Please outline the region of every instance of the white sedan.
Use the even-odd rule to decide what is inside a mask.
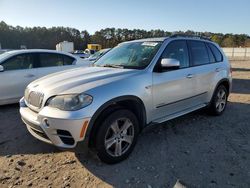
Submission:
[[[34,80],[52,73],[64,70],[78,67],[83,66],[89,66],[88,62],[85,62],[80,58],[74,56],[68,53],[60,52],[53,50],[37,50],[34,49],[30,50],[17,50],[6,52],[0,55],[0,105],[15,103],[17,103],[24,94],[24,91],[27,85]]]

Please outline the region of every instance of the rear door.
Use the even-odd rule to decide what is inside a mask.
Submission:
[[[39,53],[39,58],[38,73],[38,77],[42,77],[55,72],[62,71],[68,69],[74,68],[75,66],[75,58],[66,55],[54,53]]]
[[[27,85],[31,82],[37,78],[37,71],[35,61],[35,54],[31,53],[26,53],[22,54],[16,55],[6,60],[1,64],[4,68],[4,71],[0,73],[1,82],[0,87],[0,102],[1,104],[6,103],[18,102],[19,99],[24,95],[24,91]]]
[[[196,95],[202,95],[201,99],[203,103],[209,102],[211,98],[209,98],[211,89],[213,89],[213,81],[217,71],[218,66],[218,62],[217,64],[216,61],[215,57],[207,43],[202,41],[189,40],[188,43],[191,59],[191,65],[193,69],[194,73],[194,78],[196,87],[195,88]]]

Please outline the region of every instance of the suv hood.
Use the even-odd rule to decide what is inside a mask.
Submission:
[[[65,94],[79,93],[84,92],[93,88],[113,82],[122,79],[129,77],[133,74],[139,73],[139,70],[127,69],[110,68],[102,67],[89,67],[81,68],[72,69],[48,75],[37,80],[28,85],[28,88],[32,90],[38,90],[46,94],[52,95]]]

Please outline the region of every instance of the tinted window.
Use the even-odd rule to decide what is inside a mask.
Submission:
[[[194,66],[199,65],[208,64],[210,62],[209,58],[205,44],[205,43],[197,41],[188,41],[189,47],[190,47],[190,51],[192,58],[192,63]]]
[[[215,63],[216,61],[214,56],[210,48],[210,47],[207,46],[208,53],[209,57],[211,63]]]
[[[30,54],[19,54],[21,55],[17,55],[5,61],[2,65],[6,71],[11,70],[26,69],[30,69],[34,67],[34,55]]]
[[[68,56],[64,56],[64,65],[72,65],[75,60],[74,58]]]
[[[64,61],[63,56],[59,54],[49,53],[41,53],[40,56],[40,67],[48,67],[59,66],[63,66],[64,62],[63,64]]]
[[[210,44],[208,44],[214,55],[216,60],[216,62],[221,62],[223,59],[221,52],[219,51],[217,47],[216,47],[212,44],[208,43]]]
[[[187,46],[186,41],[174,41],[169,44],[168,45],[162,55],[162,58],[168,58],[175,59],[180,61],[180,68],[184,68],[189,66],[189,61],[188,50]]]

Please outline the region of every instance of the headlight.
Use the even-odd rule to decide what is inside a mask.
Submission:
[[[93,99],[92,96],[82,93],[83,94],[79,94],[61,95],[50,98],[47,102],[46,105],[51,107],[61,109],[59,110],[72,111],[78,110],[87,106],[90,105]]]

